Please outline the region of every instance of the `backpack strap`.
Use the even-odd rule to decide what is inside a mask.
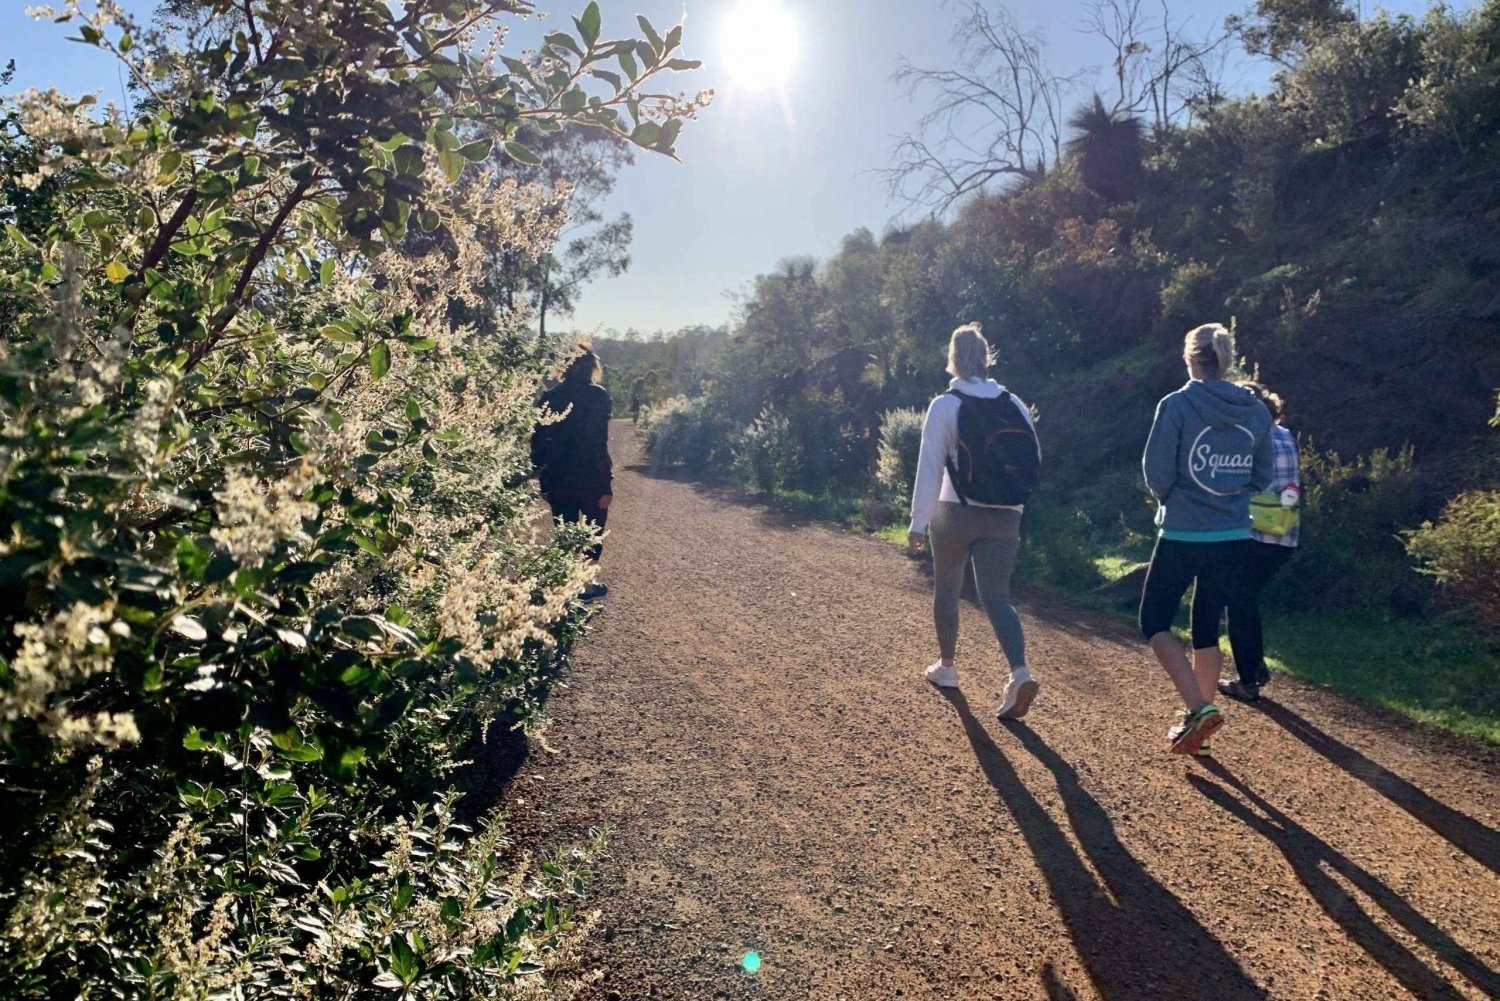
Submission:
[[[949,480],[962,506],[968,506],[969,503],[960,485],[961,478],[953,459],[949,456],[945,456],[945,468],[948,472]],[[960,393],[957,389],[951,388],[946,393],[957,398],[961,407],[965,399],[972,399],[965,394]],[[958,416],[955,414],[955,435],[957,427]]]

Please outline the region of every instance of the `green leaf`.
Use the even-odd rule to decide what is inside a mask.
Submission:
[[[653,148],[659,140],[662,131],[660,126],[653,122],[646,121],[639,124],[632,132],[630,137],[631,141],[643,147]]]
[[[482,139],[463,145],[458,151],[468,162],[481,162],[489,156],[493,146],[493,141],[489,139]]]
[[[398,173],[404,176],[419,176],[423,171],[425,154],[422,147],[414,144],[407,144],[399,147],[392,154],[394,164]]]
[[[618,62],[631,81],[637,80],[639,72],[634,56],[628,51],[622,51],[618,53]]]
[[[682,119],[670,119],[661,126],[660,135],[656,144],[656,149],[665,152],[671,152],[683,124]]]
[[[572,36],[565,32],[554,32],[545,36],[544,44],[561,47],[581,57],[584,53]]]
[[[306,637],[301,633],[294,630],[282,628],[274,630],[279,639],[284,643],[296,649],[303,650],[307,648],[308,644]]]
[[[312,762],[321,760],[323,756],[321,749],[312,742],[305,741],[300,732],[295,729],[272,734],[272,743],[282,755],[289,760],[299,762]]]
[[[190,616],[179,614],[172,619],[169,625],[170,630],[186,639],[195,642],[202,642],[208,639],[208,632],[198,619]]]
[[[363,550],[376,557],[383,558],[384,554],[377,543],[363,534],[356,533],[351,539]]]
[[[658,53],[662,52],[665,47],[665,43],[646,17],[638,14],[637,19],[638,23],[653,49]]]
[[[676,58],[667,61],[666,66],[669,70],[678,71],[683,71],[694,70],[700,68],[702,64],[701,60]]]
[[[335,323],[326,325],[320,329],[321,336],[340,343],[356,343],[360,339],[344,325]]]
[[[372,348],[369,359],[370,371],[375,379],[382,378],[389,372],[391,361],[389,344],[385,341],[381,341]]]
[[[518,162],[528,166],[540,166],[542,162],[541,158],[528,148],[518,142],[508,141],[504,145],[505,153]]]
[[[319,268],[319,276],[320,284],[324,287],[330,286],[335,278],[337,262],[334,258],[330,257],[322,261]]]
[[[591,47],[597,41],[601,28],[601,13],[597,2],[590,2],[580,17],[574,20],[583,41]]]
[[[590,69],[589,74],[610,84],[617,92],[623,89],[624,83],[620,76],[614,72],[598,69]]]
[[[438,154],[439,165],[450,182],[456,182],[462,173],[468,160],[455,149],[441,149]]]

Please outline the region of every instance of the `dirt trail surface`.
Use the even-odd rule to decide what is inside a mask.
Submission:
[[[1322,690],[1280,679],[1258,708],[1230,704],[1212,763],[1163,753],[1173,704],[1167,680],[1127,626],[1054,600],[1022,601],[1031,668],[1044,687],[1025,723],[999,724],[994,715],[1006,671],[982,611],[965,602],[960,643],[961,693],[940,694],[920,678],[934,654],[928,578],[921,563],[876,540],[787,519],[688,483],[650,476],[629,426],[614,427],[618,477],[604,572],[613,589],[566,685],[552,696],[551,754],[535,749],[510,786],[516,827],[525,839],[556,843],[606,821],[617,828],[591,903],[602,911],[588,959],[607,974],[586,998],[1304,999],[1500,997],[1500,765],[1488,749],[1401,725]],[[755,976],[740,969],[750,950],[763,958]]]

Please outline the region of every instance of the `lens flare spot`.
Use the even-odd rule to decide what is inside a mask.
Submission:
[[[746,953],[742,959],[741,964],[744,971],[750,974],[755,974],[760,971],[762,964],[762,960],[760,956],[757,952],[752,951]]]

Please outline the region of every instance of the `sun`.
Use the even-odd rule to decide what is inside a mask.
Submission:
[[[722,56],[730,84],[751,89],[779,88],[786,83],[795,64],[798,45],[796,20],[779,0],[740,0],[725,19],[720,36]]]

